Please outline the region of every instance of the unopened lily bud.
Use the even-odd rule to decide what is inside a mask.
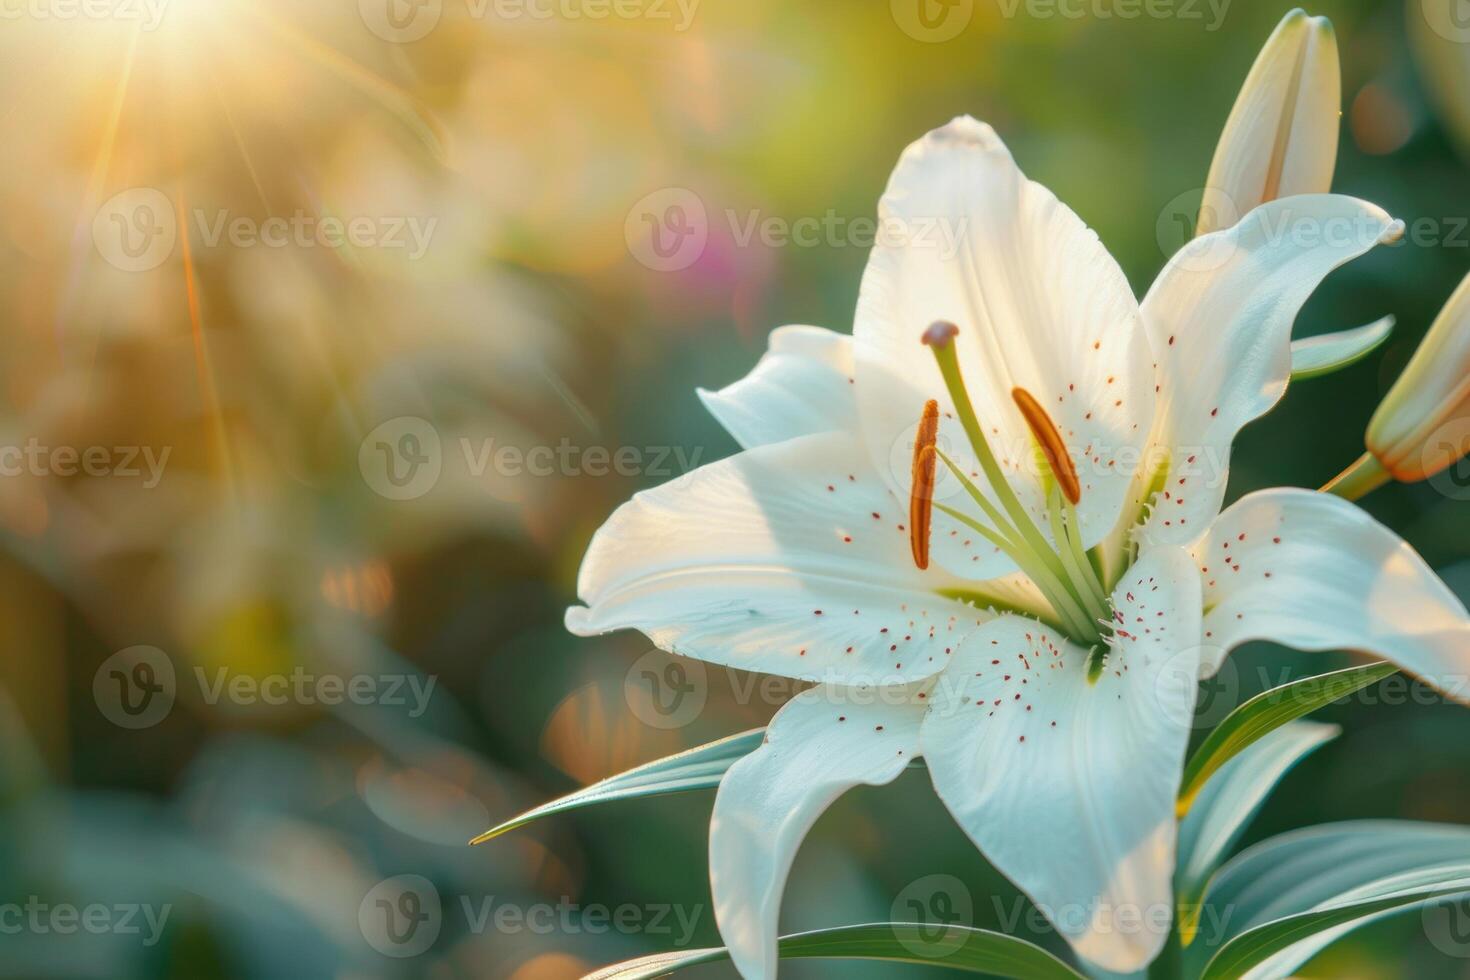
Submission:
[[[1212,161],[1196,232],[1201,235],[1230,227],[1255,207],[1278,198],[1305,193],[1324,193],[1329,190],[1335,166],[1341,113],[1341,83],[1339,59],[1333,27],[1326,17],[1311,17],[1298,8],[1287,14],[1267,41],[1249,73],[1227,121]]]
[[[1467,454],[1470,431],[1470,276],[1465,278],[1442,310],[1413,357],[1372,418],[1366,440],[1370,452],[1394,479],[1405,482],[1424,480],[1449,467]]]

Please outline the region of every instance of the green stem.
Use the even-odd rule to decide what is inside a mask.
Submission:
[[[1087,614],[1050,574],[1046,569],[1028,558],[1028,553],[1017,549],[1012,543],[963,512],[936,502],[933,507],[976,531],[1008,555],[1038,588],[1062,621],[1066,632],[1076,637],[1096,635],[1096,628],[1091,628]]]
[[[1110,603],[1110,592],[1103,585],[1096,566],[1084,547],[1079,519],[1074,506],[1069,501],[1063,500],[1065,527],[1067,534],[1067,541],[1083,571],[1086,586],[1092,590],[1106,609]]]
[[[1386,470],[1372,453],[1364,453],[1358,460],[1321,488],[1322,492],[1335,494],[1350,501],[1355,501],[1392,480],[1391,474]]]
[[[1024,547],[1024,541],[1016,530],[994,504],[978,488],[948,454],[936,446],[935,453],[942,461],[1001,534],[1008,538],[1013,547]]]
[[[1035,555],[999,511],[946,453],[936,448],[936,454],[995,525],[997,530],[987,528],[960,512],[936,502],[935,507],[978,531],[1010,557],[1037,586],[1060,617],[1069,622],[1069,633],[1082,638],[1100,636],[1099,629],[1065,581]]]
[[[1085,587],[1072,590],[1085,606],[1092,620],[1099,621],[1108,619],[1108,614],[1098,595],[1098,590],[1085,585],[1086,579],[1081,566],[1088,563],[1071,545],[1071,539],[1063,523],[1062,508],[1062,494],[1060,488],[1054,484],[1048,494],[1048,514],[1053,537],[1058,547],[1058,553],[1070,581]]]

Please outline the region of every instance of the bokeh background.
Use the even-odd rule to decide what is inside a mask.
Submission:
[[[1145,8],[1128,0],[961,0],[922,8],[911,0],[308,0],[7,0],[0,35],[0,464],[0,907],[0,975],[20,977],[563,979],[641,952],[716,943],[705,869],[709,794],[666,797],[561,816],[471,850],[468,838],[527,807],[643,761],[766,722],[792,686],[691,664],[683,674],[637,634],[575,640],[560,625],[589,534],[629,494],[735,450],[694,395],[743,375],[784,322],[849,329],[876,201],[903,145],[963,111],[995,124],[1022,165],[1097,228],[1141,293],[1180,242],[1234,94],[1285,2],[1178,0]],[[1373,200],[1422,230],[1334,275],[1297,322],[1300,337],[1397,315],[1398,332],[1383,350],[1341,375],[1300,384],[1239,442],[1230,495],[1273,484],[1317,486],[1358,455],[1367,417],[1470,262],[1470,16],[1459,0],[1325,0],[1342,48],[1345,115],[1336,189]],[[853,792],[822,820],[800,854],[785,907],[791,930],[903,916],[905,899],[959,883],[976,924],[996,928],[1025,906],[957,831],[918,771],[885,788]],[[1251,839],[1314,822],[1371,816],[1470,822],[1470,714],[1403,686],[1321,712],[1345,731],[1292,774],[1251,829]],[[1470,945],[1449,950],[1417,914],[1369,927],[1310,965],[1311,977],[1470,978]],[[1470,489],[1446,481],[1380,490],[1366,502],[1470,598]],[[1261,646],[1243,650],[1201,707],[1206,722],[1261,688],[1352,661]],[[406,915],[402,882],[430,883],[443,904],[431,943],[407,957],[370,926],[379,898]],[[795,963],[790,977],[919,977],[922,968]]]

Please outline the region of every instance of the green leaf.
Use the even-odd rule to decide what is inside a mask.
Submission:
[[[598,804],[717,787],[726,772],[734,763],[759,747],[765,736],[765,729],[756,729],[723,739],[629,770],[537,807],[492,828],[471,841],[472,845],[484,842],[545,817]]]
[[[1195,753],[1186,767],[1179,795],[1177,813],[1183,818],[1210,777],[1227,762],[1257,740],[1286,724],[1396,673],[1398,668],[1388,663],[1377,663],[1362,667],[1351,668],[1305,678],[1264,692],[1236,708],[1208,737]]]
[[[1183,943],[1189,946],[1197,933],[1201,904],[1209,879],[1276,785],[1298,761],[1340,733],[1338,726],[1297,720],[1269,733],[1219,768],[1205,785],[1179,829],[1175,890],[1179,912],[1179,931]]]
[[[938,927],[915,923],[876,923],[820,930],[783,937],[779,942],[779,954],[784,959],[818,958],[878,960],[932,965],[1016,980],[1082,980],[1081,975],[1048,952],[1028,942],[1001,933],[960,926]],[[652,980],[691,966],[725,960],[729,952],[720,948],[663,953],[611,966],[586,976],[582,980]]]
[[[1373,323],[1347,330],[1294,341],[1291,346],[1291,380],[1304,380],[1330,374],[1352,365],[1371,353],[1387,340],[1395,324],[1394,317],[1388,316]]]
[[[1333,942],[1354,929],[1395,912],[1470,894],[1470,827],[1395,821],[1356,821],[1294,831],[1262,842],[1229,862],[1210,885],[1206,913],[1222,933],[1190,948],[1190,962],[1202,980],[1263,976],[1287,976]]]

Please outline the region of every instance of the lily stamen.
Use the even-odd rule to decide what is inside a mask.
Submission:
[[[1055,424],[1040,403],[1024,388],[1017,387],[1012,390],[1012,397],[1046,457],[1051,472],[1069,502],[1075,506],[1081,500],[1081,486],[1075,466]]]
[[[939,420],[938,402],[931,399],[926,403],[915,441],[912,468],[912,487],[910,499],[910,542],[915,565],[921,570],[927,569],[929,564],[929,546],[937,463],[935,452]]]
[[[1040,402],[1026,389],[1017,387],[1012,389],[1012,397],[1041,449],[1056,487],[1048,496],[1048,514],[1057,551],[1072,580],[1083,583],[1085,587],[1079,590],[1080,597],[1093,615],[1105,623],[1109,621],[1106,598],[1109,593],[1087,555],[1075,507],[1081,500],[1082,490],[1076,467],[1058,428]]]

